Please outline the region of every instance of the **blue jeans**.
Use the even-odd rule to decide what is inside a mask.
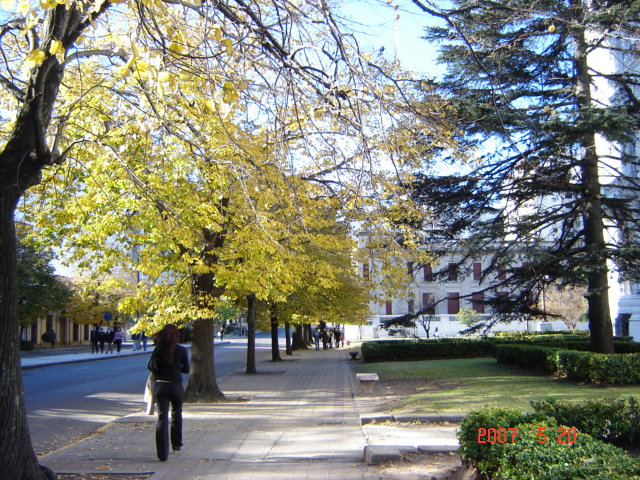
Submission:
[[[157,455],[160,460],[164,460],[168,457],[169,451],[169,438],[174,449],[182,447],[182,408],[184,397],[184,391],[182,383],[157,381],[155,393],[158,410],[158,421],[156,427],[156,441]],[[170,403],[171,405],[171,428],[169,433],[169,421],[168,416]]]

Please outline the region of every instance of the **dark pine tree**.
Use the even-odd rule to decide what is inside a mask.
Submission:
[[[640,2],[568,1],[452,1],[448,10],[436,8],[432,2],[414,1],[426,13],[439,17],[442,25],[427,29],[426,40],[440,43],[440,59],[448,68],[443,80],[434,82],[434,90],[448,98],[460,124],[459,141],[474,152],[478,159],[463,166],[464,174],[446,177],[416,176],[414,187],[414,199],[431,207],[430,223],[416,226],[425,230],[425,241],[443,248],[467,252],[466,261],[482,252],[492,258],[482,274],[495,275],[499,265],[508,265],[526,251],[526,265],[507,267],[507,275],[497,288],[514,293],[512,308],[525,310],[534,304],[530,294],[549,282],[586,285],[592,349],[599,352],[613,352],[612,325],[609,312],[608,289],[609,259],[624,275],[638,277],[640,253],[637,234],[640,218],[637,199],[640,186],[637,175],[637,130],[640,118],[638,51],[638,14]],[[607,227],[615,227],[624,235],[621,243],[607,239]],[[609,52],[619,64],[613,70],[596,57]],[[611,92],[603,98],[604,86]]]

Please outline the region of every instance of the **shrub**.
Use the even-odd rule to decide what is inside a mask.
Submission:
[[[596,353],[562,350],[557,352],[557,373],[566,374],[568,378],[575,380],[596,383],[621,384],[636,383],[640,382],[640,354],[635,353],[629,354],[600,354]]]
[[[34,347],[34,343],[32,341],[28,340],[20,340],[20,350],[23,351],[32,351]]]
[[[366,362],[393,361],[410,361],[441,358],[447,358],[483,356],[488,356],[492,355],[493,344],[486,340],[480,339],[476,340],[458,339],[435,339],[433,340],[405,341],[384,341],[364,342],[361,347],[362,356]]]
[[[557,371],[557,359],[556,354],[559,349],[555,348],[525,345],[519,345],[496,345],[494,349],[494,355],[498,362],[511,365],[515,365],[523,368],[540,369],[553,373]]]
[[[559,348],[525,345],[496,345],[494,349],[494,356],[501,363],[519,366],[525,368],[537,368],[542,369],[550,373],[564,375],[573,380],[595,383],[620,384],[636,383],[640,382],[640,354],[636,353],[624,354],[601,354],[590,352],[571,350],[564,350]]]
[[[612,444],[627,448],[640,448],[640,402],[634,396],[624,399],[613,399],[578,402],[560,401],[551,400],[547,401],[531,402],[534,410],[544,416],[552,417],[560,424],[571,425],[583,432]]]
[[[572,443],[561,443],[557,440],[567,440],[556,433],[561,429],[567,430],[572,427],[563,426],[554,420],[539,413],[529,414],[521,414],[517,411],[492,409],[470,414],[462,423],[458,436],[461,444],[460,451],[462,458],[476,467],[480,473],[493,480],[517,480],[594,479],[616,479],[623,480],[637,478],[640,473],[640,464],[629,457],[625,451],[594,438],[587,433],[577,432]],[[480,428],[510,428],[516,430],[515,439],[509,435],[505,443],[479,443],[478,433]],[[543,428],[542,434],[546,435],[544,444],[540,433]]]

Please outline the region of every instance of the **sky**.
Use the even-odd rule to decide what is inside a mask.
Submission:
[[[436,63],[437,50],[426,41],[420,38],[423,34],[425,25],[435,22],[433,18],[422,12],[409,1],[388,3],[381,0],[346,1],[340,10],[346,18],[353,20],[360,31],[359,39],[363,47],[368,47],[375,51],[384,46],[384,54],[390,59],[398,59],[403,68],[433,76],[444,72],[444,68]]]

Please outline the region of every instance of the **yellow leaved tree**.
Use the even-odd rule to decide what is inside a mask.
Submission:
[[[17,334],[14,215],[16,206],[30,187],[39,187],[23,204],[30,213],[48,212],[51,222],[39,232],[64,248],[81,267],[103,274],[120,265],[142,273],[134,297],[122,307],[147,313],[141,324],[193,320],[203,334],[203,341],[193,351],[194,375],[193,399],[217,397],[212,351],[206,340],[216,300],[227,286],[221,280],[221,255],[233,237],[251,224],[260,234],[261,247],[283,252],[275,267],[293,266],[305,234],[320,245],[313,231],[314,218],[298,210],[310,199],[330,199],[344,222],[375,218],[374,214],[397,177],[427,161],[431,153],[450,141],[439,100],[431,98],[420,82],[374,55],[366,56],[328,2],[164,2],[159,0],[82,2],[50,0],[33,7],[23,0],[3,22],[0,102],[4,113],[0,129],[0,316],[1,325],[0,358],[7,369],[2,378],[0,405],[7,413],[0,422],[5,454],[0,462],[2,478],[45,478],[29,443],[15,341]],[[284,299],[303,276],[285,272],[265,296]],[[284,205],[272,200],[259,208],[260,191],[265,188]],[[414,133],[428,138],[432,151],[411,141]],[[266,255],[262,251],[242,260],[247,263]],[[296,240],[278,237],[281,231],[291,231]]]

